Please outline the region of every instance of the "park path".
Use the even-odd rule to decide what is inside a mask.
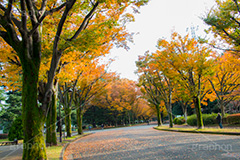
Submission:
[[[207,134],[178,133],[155,130],[152,125],[148,125],[144,126],[139,126],[105,130],[99,131],[92,131],[95,133],[73,142],[65,149],[63,160],[78,160],[87,160],[148,160],[177,159],[190,159],[188,160],[197,159],[224,159],[228,160],[240,159],[240,136],[213,135]]]
[[[20,144],[18,145],[2,146],[0,146],[0,160],[20,160],[22,159],[22,155],[23,149],[21,148],[23,148],[22,144]]]

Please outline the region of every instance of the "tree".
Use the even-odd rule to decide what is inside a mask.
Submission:
[[[5,1],[1,2],[0,22],[1,26],[0,35],[5,42],[16,52],[14,54],[19,61],[13,59],[14,63],[20,62],[22,70],[22,83],[23,127],[25,135],[24,136],[24,145],[32,147],[24,147],[23,158],[26,159],[46,159],[46,154],[42,130],[48,110],[48,106],[52,96],[52,91],[54,80],[62,55],[77,46],[77,42],[83,41],[84,35],[87,31],[87,27],[91,19],[96,18],[103,19],[108,24],[108,28],[116,26],[121,14],[123,14],[127,6],[132,4],[138,7],[148,2],[146,0],[134,1],[90,1],[89,3],[85,1],[78,1],[72,0],[65,2],[60,1],[56,2],[50,1],[37,1],[21,0],[20,3],[11,0],[6,3]],[[52,52],[44,52],[42,46],[42,37],[54,35],[52,34],[41,32],[41,29],[45,29],[48,24],[45,26],[45,20],[49,22],[46,17],[50,17],[50,15],[58,17],[54,26],[58,26],[52,31],[56,31],[54,36],[49,38],[53,45]],[[39,94],[43,96],[39,100],[41,105],[39,107],[38,98],[38,87],[41,59],[43,56],[52,57],[49,71],[47,75],[47,80],[44,89],[40,90],[44,92]],[[74,18],[78,19],[75,24],[71,23]],[[111,19],[112,15],[117,19]]]
[[[218,100],[218,103],[220,106],[222,117],[224,117],[225,113],[225,106],[226,106],[231,102],[238,99],[239,98],[237,94],[235,94],[235,91],[239,90],[240,86],[240,76],[239,59],[235,56],[230,53],[226,52],[225,54],[218,58],[219,59],[215,62],[216,64],[215,70],[215,74],[209,81],[211,84],[214,93]]]
[[[212,74],[212,70],[213,62],[214,58],[210,58],[213,56],[213,52],[205,46],[199,44],[194,38],[189,38],[187,34],[187,36],[181,37],[178,33],[173,32],[170,41],[167,41],[161,38],[158,42],[158,49],[156,53],[157,60],[159,60],[169,63],[164,67],[172,68],[171,71],[176,71],[171,73],[175,75],[176,80],[188,90],[191,96],[196,111],[198,128],[204,128],[203,123],[201,109],[201,102],[203,98],[209,91],[205,86],[206,82],[206,77],[211,76]]]
[[[150,74],[148,68],[148,64],[150,59],[147,53],[146,52],[145,56],[139,56],[137,63],[136,61],[136,65],[138,68],[137,72],[140,76],[139,77],[139,82],[138,87],[143,86],[143,88],[141,88],[141,92],[143,93],[150,104],[154,105],[157,113],[157,116],[158,126],[160,126],[162,125],[162,121],[160,109],[161,100],[160,92],[157,91],[156,87],[155,85],[151,83],[155,81],[151,80],[153,79],[152,75]]]
[[[179,84],[175,85],[174,96],[174,98],[173,98],[175,102],[178,102],[178,105],[179,103],[182,109],[183,114],[185,119],[185,122],[187,122],[187,108],[190,103],[191,99],[191,97],[189,91],[184,88],[184,87]]]
[[[77,122],[78,130],[78,134],[83,134],[82,126],[83,122],[83,115],[86,111],[91,105],[90,104],[93,97],[97,96],[102,93],[104,88],[106,87],[109,82],[113,80],[114,76],[114,73],[108,73],[104,70],[106,70],[105,65],[99,65],[95,62],[96,63],[88,64],[90,65],[85,67],[89,69],[86,71],[79,77],[79,80],[75,87],[73,100],[75,105],[76,111]]]
[[[9,130],[13,122],[17,117],[21,116],[22,112],[21,109],[22,105],[21,100],[21,92],[12,92],[10,91],[4,94],[6,95],[3,98],[2,96],[2,101],[3,99],[5,103],[2,107],[1,105],[0,118],[2,121],[2,123],[4,127],[4,131],[6,134]],[[5,90],[1,90],[3,91]],[[5,92],[1,92],[3,93]]]
[[[13,122],[9,131],[8,137],[9,141],[14,141],[15,139],[20,140],[24,139],[23,138],[23,130],[22,121],[22,117],[20,116],[16,118]]]
[[[115,124],[116,127],[118,123],[118,118],[120,118],[123,114],[124,113],[129,113],[129,111],[131,111],[135,104],[137,99],[137,87],[135,84],[135,82],[127,79],[115,79],[115,80],[110,83],[110,84],[106,86],[106,90],[100,96],[96,97],[94,101],[96,106],[101,106],[101,107],[109,109],[114,118]]]
[[[220,36],[222,42],[226,42],[229,45],[227,49],[223,49],[227,51],[231,51],[239,56],[240,48],[239,49],[240,43],[239,33],[240,25],[239,15],[240,13],[240,6],[238,1],[236,0],[224,0],[222,1],[216,0],[216,7],[212,8],[206,16],[202,18],[204,22],[210,26],[210,27],[207,31],[207,33],[211,31],[215,35],[215,39]],[[218,47],[215,43],[212,43],[213,46],[217,48],[221,48],[222,50],[222,46]]]
[[[65,130],[67,133],[67,137],[71,137],[72,132],[71,123],[71,117],[72,107],[74,92],[73,88],[74,89],[78,80],[77,78],[74,82],[74,84],[67,84],[65,81],[65,84],[61,86],[59,84],[58,89],[60,98],[60,102],[63,106],[65,115]]]
[[[148,120],[153,116],[154,112],[152,108],[151,108],[146,100],[142,98],[138,98],[136,103],[135,104],[133,108],[133,113],[136,115],[137,119]]]
[[[173,127],[172,108],[172,95],[174,88],[174,77],[172,77],[170,68],[164,67],[166,66],[163,61],[160,60],[153,54],[150,55],[146,53],[145,56],[147,57],[143,59],[148,59],[147,63],[145,62],[147,66],[147,67],[145,70],[144,74],[149,84],[152,85],[152,89],[150,86],[150,90],[153,90],[154,87],[155,92],[152,92],[152,94],[156,93],[155,97],[156,96],[160,98],[160,104],[162,100],[164,102],[168,112],[169,120],[169,127]],[[140,63],[138,61],[138,67]],[[148,73],[149,76],[148,77],[146,73]]]
[[[53,88],[52,92],[52,98],[50,103],[49,103],[47,115],[46,119],[46,145],[48,146],[57,145],[57,139],[56,128],[57,112],[58,93],[58,83],[56,83]]]

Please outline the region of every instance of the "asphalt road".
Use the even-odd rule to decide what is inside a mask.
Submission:
[[[213,135],[207,134],[179,133],[155,130],[152,125],[147,125],[145,126],[139,126],[105,130],[95,131],[91,131],[95,133],[82,138],[70,144],[66,149],[64,155],[65,160],[77,159],[86,160],[145,160],[184,159],[194,160],[197,159],[202,160],[209,159],[213,160],[215,159],[219,160],[222,159],[231,160],[240,159],[240,136]]]

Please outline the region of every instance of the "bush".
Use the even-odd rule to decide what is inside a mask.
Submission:
[[[176,124],[181,125],[185,123],[185,118],[183,117],[176,117],[175,119],[174,117],[173,123]]]
[[[236,114],[234,114],[227,116],[227,122],[230,124],[240,124],[240,113]]]
[[[203,120],[203,124],[206,125],[212,125],[217,123],[216,120],[217,114],[215,113],[211,113],[213,114],[202,114]],[[197,119],[196,114],[189,116],[187,120],[187,124],[193,126],[197,126]]]
[[[211,113],[213,114],[203,114],[203,121],[204,125],[212,125],[217,123],[216,119],[217,115],[216,113]]]
[[[22,122],[22,118],[21,116],[19,117],[13,121],[13,123],[9,131],[8,137],[9,141],[13,141],[16,137],[17,140],[19,140],[23,139],[23,127]]]
[[[192,115],[187,117],[187,124],[191,126],[197,126],[197,121],[196,114],[194,114]]]
[[[177,124],[177,120],[178,118],[177,117],[173,119],[173,123],[176,124]]]

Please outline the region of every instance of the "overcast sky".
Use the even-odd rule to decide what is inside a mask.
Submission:
[[[115,48],[111,50],[110,58],[115,58],[116,60],[111,64],[110,69],[111,71],[115,71],[120,74],[122,78],[127,78],[133,80],[137,80],[137,75],[133,74],[136,69],[135,62],[140,54],[142,55],[148,50],[153,53],[156,49],[157,40],[160,38],[169,38],[172,30],[173,30],[179,33],[183,36],[187,34],[186,29],[194,26],[194,27],[198,26],[197,36],[198,35],[204,36],[204,29],[208,28],[200,18],[201,17],[206,14],[209,9],[214,5],[215,5],[214,0],[150,0],[149,5],[143,6],[140,10],[140,14],[135,15],[135,22],[129,23],[126,28],[131,32],[136,32],[140,33],[134,36],[134,44],[130,44],[130,50],[127,51],[123,49],[119,48]]]

